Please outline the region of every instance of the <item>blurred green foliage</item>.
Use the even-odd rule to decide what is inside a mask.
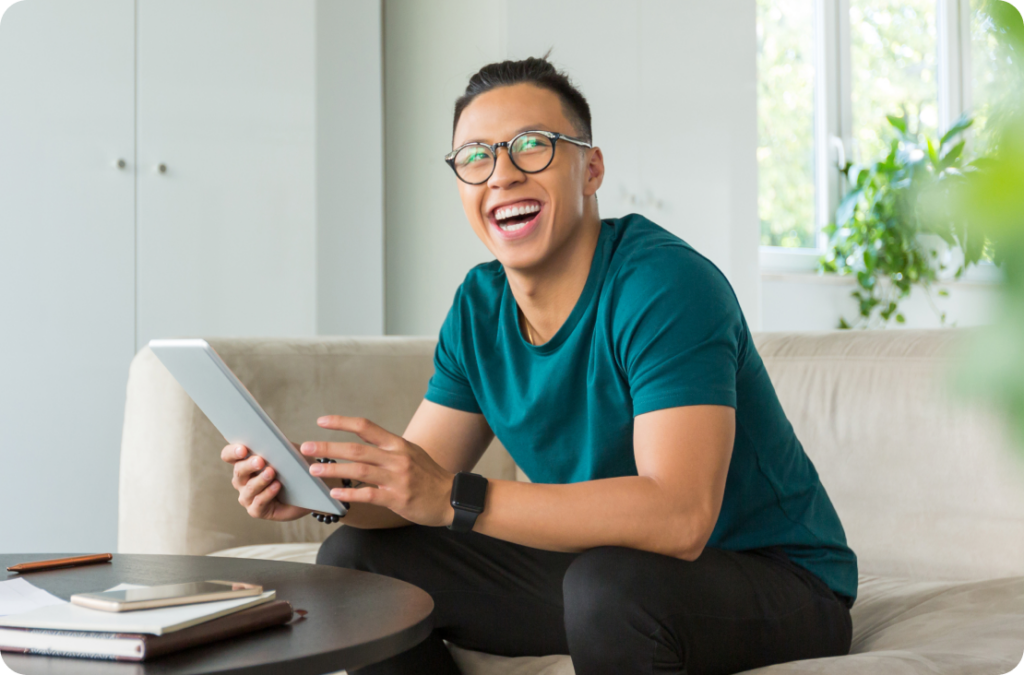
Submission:
[[[902,324],[905,320],[898,307],[915,286],[922,288],[931,299],[931,286],[947,268],[936,247],[921,235],[936,234],[950,247],[963,251],[963,259],[956,267],[955,276],[959,277],[968,265],[976,263],[984,252],[984,237],[971,234],[962,218],[937,217],[927,209],[927,202],[940,197],[962,181],[966,169],[963,134],[972,125],[969,117],[961,117],[936,143],[922,131],[911,129],[906,111],[901,117],[889,116],[888,150],[883,158],[863,166],[848,164],[843,171],[850,187],[837,208],[834,222],[823,228],[829,239],[828,250],[819,263],[822,272],[856,275],[857,287],[852,294],[859,306],[859,318],[851,323],[841,316],[838,328],[864,328],[885,326],[891,319]],[[944,324],[946,314],[936,310]]]
[[[1012,39],[1007,39],[1009,28],[1000,17],[1004,3],[991,0],[971,0],[970,35],[971,99],[975,123],[972,141],[980,155],[989,152],[997,141],[993,133],[1003,122],[1003,117],[1014,109],[1013,97],[1024,88],[1024,68],[1020,68]]]
[[[967,391],[983,398],[1008,415],[1021,446],[1024,450],[1024,88],[1015,87],[1001,95],[1000,100],[994,105],[988,125],[989,143],[993,153],[990,159],[966,176],[947,196],[945,215],[968,223],[973,236],[989,238],[996,243],[1004,275],[996,317],[994,324],[979,331],[970,350],[961,367],[959,382]],[[993,0],[984,7],[1007,63],[1016,71],[1014,77],[1024,79],[1024,23],[1019,12],[1009,3]]]

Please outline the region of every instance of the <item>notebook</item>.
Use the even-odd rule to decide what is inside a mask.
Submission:
[[[142,661],[184,649],[230,638],[288,622],[294,617],[291,605],[285,601],[274,601],[239,611],[223,617],[159,636],[153,635],[79,631],[61,631],[18,628],[0,628],[0,651],[67,657],[133,661]]]
[[[170,633],[274,600],[276,592],[269,590],[258,596],[196,604],[126,612],[109,612],[90,609],[67,603],[40,607],[23,613],[0,617],[0,627],[159,635]],[[118,590],[140,586],[123,584],[109,590]]]

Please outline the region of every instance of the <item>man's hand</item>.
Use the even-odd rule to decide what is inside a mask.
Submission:
[[[221,456],[222,460],[233,465],[232,485],[239,491],[239,502],[253,518],[277,521],[286,521],[295,520],[310,513],[310,510],[280,502],[277,498],[282,485],[276,478],[276,472],[261,457],[249,454],[249,450],[244,446],[232,444],[224,447]]]
[[[349,461],[344,463],[326,464],[312,463],[310,473],[321,478],[350,479],[377,487],[333,488],[330,495],[340,501],[372,504],[384,507],[411,522],[428,526],[447,526],[455,516],[449,501],[454,474],[439,465],[420,447],[395,434],[389,432],[366,419],[331,415],[318,418],[318,425],[324,428],[354,433],[367,443],[305,442],[300,447],[301,453],[309,457],[321,457]]]

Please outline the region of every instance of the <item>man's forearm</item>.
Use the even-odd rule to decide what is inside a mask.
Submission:
[[[696,559],[706,543],[718,514],[716,507],[670,494],[651,477],[632,476],[597,480],[571,484],[535,484],[512,481],[490,480],[484,511],[477,519],[474,531],[523,545],[553,551],[575,552],[606,545],[621,546],[664,554],[683,559]]]

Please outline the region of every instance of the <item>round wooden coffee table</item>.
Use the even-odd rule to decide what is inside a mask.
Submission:
[[[109,563],[20,575],[36,586],[66,600],[72,593],[104,590],[120,583],[151,585],[217,579],[252,582],[276,591],[277,599],[289,601],[295,609],[306,609],[310,614],[301,621],[178,652],[144,662],[119,662],[3,653],[3,661],[16,672],[25,674],[84,675],[259,674],[319,675],[369,665],[410,649],[424,639],[432,628],[433,601],[426,592],[410,584],[380,575],[332,567],[295,563],[218,557],[115,554]],[[20,576],[5,571],[5,567],[21,562],[71,556],[76,554],[0,554],[0,581]]]

